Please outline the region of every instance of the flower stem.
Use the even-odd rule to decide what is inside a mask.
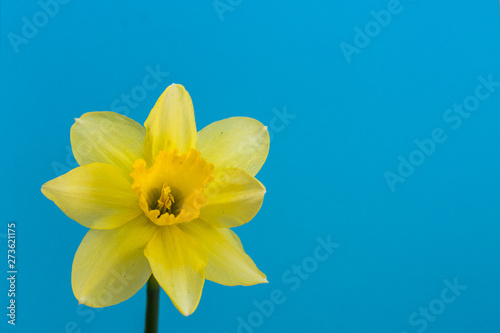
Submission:
[[[146,306],[145,329],[145,333],[157,333],[158,323],[159,298],[159,291],[160,289],[158,283],[152,274],[147,284],[147,295]]]

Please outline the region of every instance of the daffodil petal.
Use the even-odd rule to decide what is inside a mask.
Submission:
[[[51,200],[69,217],[86,227],[94,229],[109,229],[116,228],[143,214],[139,204],[139,199],[132,189],[130,184],[119,171],[116,167],[101,163],[94,163],[78,167],[61,176],[46,183],[42,186],[42,193]]]
[[[78,249],[74,259],[72,273],[72,286],[74,294],[80,304],[85,304],[92,307],[103,307],[116,304],[128,299],[144,286],[151,274],[150,266],[144,254],[144,248],[158,228],[143,215],[119,228],[111,230],[90,230],[84,238]]]
[[[255,119],[243,117],[234,117],[212,123],[201,130],[198,134],[197,149],[202,153],[202,157],[208,162],[214,164],[216,173],[221,170],[228,167],[234,167],[242,169],[249,173],[251,176],[255,176],[264,163],[268,155],[270,140],[269,134],[266,127],[261,123]]]
[[[180,224],[179,227],[194,238],[201,244],[207,256],[208,263],[205,269],[205,275],[207,279],[217,283],[230,286],[239,285],[245,285],[245,286],[268,282],[265,275],[258,269],[253,261],[245,252],[237,235],[229,229],[221,228],[216,228],[201,220],[197,220],[188,223]]]
[[[77,119],[71,130],[71,142],[74,156],[76,160],[81,166],[93,163],[106,163],[115,166],[120,169],[127,178],[132,170],[132,165],[138,158],[143,158],[142,145],[146,132],[145,128],[141,125],[128,117],[112,112],[90,112],[84,114],[81,118]]]
[[[215,180],[211,182],[203,192],[207,198],[207,202],[201,209],[199,218],[217,227],[223,227],[227,228],[236,227],[248,222],[256,215],[262,205],[264,195],[266,191],[264,186],[256,179],[243,170],[235,168],[227,168],[217,174]]]
[[[201,247],[193,238],[181,230],[175,225],[161,227],[148,244],[144,252],[149,261],[153,274],[161,286],[169,296],[176,307],[183,315],[187,316],[193,313],[199,303],[205,278],[204,275],[204,268],[206,264],[206,256]]]
[[[182,153],[187,153],[190,149],[195,147],[197,137],[196,126],[192,101],[190,96],[183,86],[178,84],[172,84],[164,91],[157,101],[150,113],[144,125],[147,130],[146,137],[144,143],[144,150],[148,162],[153,162],[159,151],[166,150],[172,150],[176,148]]]

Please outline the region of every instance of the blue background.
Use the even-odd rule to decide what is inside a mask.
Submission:
[[[77,306],[70,284],[72,258],[87,229],[67,217],[39,191],[43,183],[76,166],[70,150],[70,126],[84,112],[116,109],[143,124],[160,93],[172,82],[183,84],[193,97],[198,129],[216,120],[238,115],[256,118],[274,129],[269,158],[257,177],[268,187],[263,207],[253,222],[236,229],[250,255],[271,283],[250,287],[225,287],[207,281],[198,310],[186,319],[175,309],[166,295],[161,295],[160,332],[238,332],[238,318],[257,327],[240,328],[240,332],[477,332],[499,332],[500,230],[499,190],[500,186],[500,86],[456,129],[442,118],[450,107],[474,95],[480,76],[500,81],[499,6],[493,1],[402,1],[386,27],[373,25],[371,12],[387,9],[390,1],[254,1],[224,0],[226,11],[220,16],[211,1],[155,1],[130,4],[122,1],[69,1],[44,23],[41,5],[35,1],[1,1],[1,40],[2,190],[0,196],[3,208],[0,247],[6,253],[5,235],[8,221],[17,221],[17,326],[7,325],[7,282],[1,283],[1,332],[141,332],[144,324],[145,289],[124,303],[100,310]],[[399,156],[407,159],[417,147],[414,141],[428,139],[435,128],[442,128],[448,140],[435,146],[435,151],[392,191],[383,174],[398,172]],[[142,84],[148,67],[170,73],[135,106],[126,108],[120,98]],[[272,289],[282,290],[285,299],[269,316],[257,315],[254,303],[269,300]],[[329,238],[340,245],[325,261],[312,260],[319,238]],[[372,37],[347,59],[340,45],[355,45],[356,27],[364,30],[367,23]],[[446,280],[453,282],[468,286],[449,305],[440,301]],[[40,28],[17,47],[11,41],[35,15]],[[417,313],[431,304],[438,313],[430,320]],[[292,265],[310,265],[308,276],[292,273]],[[285,108],[293,117],[284,122],[272,119]]]

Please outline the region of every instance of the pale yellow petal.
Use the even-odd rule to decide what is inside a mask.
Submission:
[[[89,228],[98,229],[109,229],[116,228],[130,221],[142,213],[136,193],[132,190],[131,185],[125,177],[116,167],[101,163],[95,163],[78,167],[61,176],[50,181],[42,186],[42,193],[51,200],[69,217]]]
[[[187,153],[190,149],[195,147],[197,135],[196,130],[196,126],[192,101],[190,96],[183,86],[178,84],[172,84],[164,91],[157,101],[150,113],[144,125],[147,130],[146,137],[144,143],[144,150],[148,162],[153,162],[159,151],[166,150],[172,150],[176,148],[182,153]]]
[[[227,168],[217,174],[215,180],[210,183],[204,191],[204,193],[207,198],[207,202],[201,209],[199,218],[217,227],[236,227],[248,222],[256,215],[262,205],[264,195],[266,191],[264,186],[256,179],[241,169],[231,168]]]
[[[183,315],[187,316],[193,313],[199,303],[205,278],[204,277],[204,268],[206,264],[206,257],[200,245],[190,236],[181,230],[175,225],[161,227],[146,247],[145,254],[149,261],[153,273],[159,284],[167,293],[176,307]]]
[[[141,216],[119,228],[111,230],[90,230],[81,243],[74,258],[72,273],[72,283],[73,291],[80,304],[85,304],[92,307],[103,307],[113,305],[125,301],[142,288],[149,278],[151,274],[150,266],[144,254],[144,249],[147,243],[153,236],[157,227],[144,216]]]
[[[115,166],[120,169],[127,178],[132,170],[132,165],[135,160],[143,158],[142,146],[146,131],[144,127],[128,117],[112,112],[91,112],[85,114],[75,122],[71,129],[71,142],[74,156],[79,165],[86,165],[92,163],[106,163]]]
[[[268,282],[265,275],[258,269],[253,261],[245,252],[238,237],[230,229],[220,228],[216,228],[201,220],[197,220],[188,223],[180,224],[179,227],[194,238],[201,244],[207,256],[208,263],[205,269],[205,278],[217,283],[230,286],[239,285],[251,285]]]
[[[234,117],[212,123],[203,129],[198,134],[197,149],[202,153],[202,157],[209,162],[215,165],[215,173],[227,167],[234,167],[242,169],[249,173],[251,176],[255,176],[264,163],[268,155],[270,140],[269,134],[266,127],[261,123],[255,119],[243,117]]]

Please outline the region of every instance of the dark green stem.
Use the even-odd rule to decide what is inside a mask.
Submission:
[[[160,288],[156,280],[152,274],[147,284],[147,298],[146,305],[145,328],[145,333],[157,333],[158,323],[159,299],[159,292]]]

